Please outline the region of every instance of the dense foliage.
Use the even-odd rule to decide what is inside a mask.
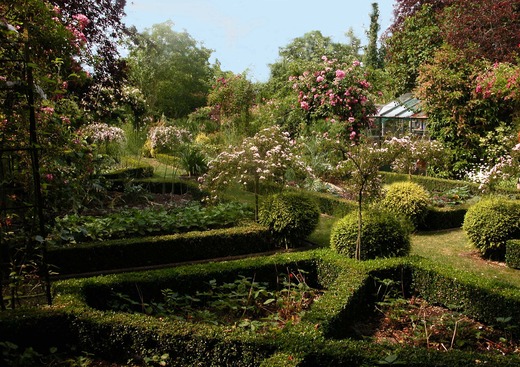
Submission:
[[[197,108],[205,105],[212,75],[209,60],[212,51],[201,45],[185,31],[181,32],[174,31],[172,21],[156,24],[138,35],[134,45],[131,45],[128,60],[130,68],[130,80],[143,94],[148,104],[151,114],[157,117],[164,115],[171,118],[178,118],[186,116]]]
[[[430,201],[429,193],[420,185],[416,183],[407,181],[409,182],[397,182],[388,186],[385,191],[384,197],[380,203],[381,207],[386,209],[399,215],[403,215],[411,220],[415,227],[420,226],[423,222],[427,212]]]
[[[264,198],[259,210],[259,223],[266,226],[270,229],[275,240],[286,247],[297,247],[306,237],[312,233],[318,224],[320,213],[319,209],[315,201],[310,197],[298,193],[288,192],[285,192]]]
[[[471,243],[480,251],[483,256],[490,258],[503,260],[505,255],[507,240],[514,239],[520,237],[520,202],[497,197],[490,197],[482,200],[469,208],[464,220],[463,228],[466,232]]]
[[[56,245],[66,246],[80,242],[94,241],[141,236],[148,236],[160,234],[169,234],[185,232],[196,230],[205,230],[213,228],[225,228],[253,218],[250,208],[238,203],[224,203],[216,206],[204,207],[197,205],[167,210],[145,209],[129,209],[101,217],[91,216],[68,215],[57,219],[51,234],[52,239],[56,241]]]
[[[365,260],[379,258],[384,258],[398,256],[406,256],[410,250],[410,225],[391,212],[372,209],[372,210],[363,211],[363,220],[361,226],[361,233],[362,245],[360,249],[360,260]],[[337,252],[352,258],[356,257],[359,221],[357,213],[350,213],[335,223],[331,231],[331,248]]]

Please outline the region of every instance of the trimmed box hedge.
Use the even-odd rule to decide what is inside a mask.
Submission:
[[[275,246],[271,240],[268,228],[257,225],[204,231],[196,231],[180,234],[162,236],[144,237],[80,244],[67,248],[49,249],[47,256],[47,261],[60,275],[71,274],[137,267],[147,267],[173,263],[201,260],[231,256],[244,255],[274,250]]]
[[[442,207],[444,208],[429,207],[427,211],[423,222],[419,227],[420,230],[428,230],[426,231],[449,229],[462,227],[464,221],[464,217],[467,211],[467,207]]]
[[[394,182],[406,181],[410,180],[419,184],[431,192],[437,191],[442,192],[463,186],[467,186],[473,195],[480,195],[483,193],[479,188],[479,184],[475,183],[470,183],[465,181],[461,181],[437,178],[426,176],[401,174],[393,172],[380,171],[384,184],[390,184]],[[496,193],[516,197],[520,196],[517,189],[495,189]]]
[[[505,257],[506,265],[511,268],[518,269],[520,269],[520,239],[512,239],[514,240],[509,240],[506,244],[506,253]]]
[[[458,367],[486,365],[500,367],[520,365],[520,355],[507,356],[455,351],[444,353],[421,348],[396,345],[383,345],[347,338],[347,330],[352,321],[362,319],[370,311],[367,302],[373,301],[378,279],[391,279],[402,282],[408,292],[425,296],[441,304],[450,305],[456,297],[447,295],[450,286],[456,295],[464,295],[461,302],[454,304],[462,312],[473,311],[475,303],[496,303],[487,307],[502,316],[506,311],[520,312],[520,290],[497,285],[493,280],[483,279],[417,258],[405,258],[359,262],[335,255],[328,249],[309,251],[219,263],[210,263],[144,272],[139,272],[63,281],[55,283],[55,306],[38,310],[0,313],[0,340],[9,340],[23,347],[31,346],[40,351],[49,346],[61,348],[72,344],[79,350],[117,362],[125,362],[130,358],[169,354],[174,360],[174,365],[293,367],[324,366],[373,366],[385,364],[393,358],[398,365],[427,367],[442,366]],[[274,282],[278,272],[284,271],[286,267],[297,267],[308,272],[307,276],[312,285],[324,288],[325,292],[303,316],[300,323],[289,325],[284,329],[260,334],[213,325],[162,320],[144,315],[103,311],[111,292],[135,292],[139,289],[144,300],[167,286],[177,291],[189,290],[193,292],[208,279],[231,281],[239,276],[255,274],[255,280]],[[468,299],[463,290],[475,293],[475,300]],[[513,322],[518,326],[518,319],[513,315]],[[440,288],[440,293],[434,292],[434,288]]]

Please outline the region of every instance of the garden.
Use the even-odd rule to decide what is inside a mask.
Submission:
[[[96,5],[95,1],[27,1],[23,4],[0,3],[0,102],[0,366],[297,366],[515,366],[520,364],[520,140],[518,51],[504,47],[498,55],[482,39],[473,39],[474,48],[458,47],[457,37],[471,37],[454,20],[492,26],[493,22],[474,8],[478,21],[460,15],[468,2],[461,0],[436,8],[424,3],[417,9],[408,1],[397,1],[393,32],[385,42],[391,52],[384,58],[369,47],[341,44],[312,31],[280,49],[280,60],[271,65],[271,79],[259,84],[209,63],[210,51],[186,34],[173,31],[170,21],[140,33],[123,25],[124,3]],[[421,110],[429,116],[426,134],[383,135],[374,117],[390,96],[411,90],[422,99]],[[416,75],[397,78],[405,58]],[[125,40],[129,55],[119,56],[115,43]],[[434,35],[429,44],[420,44],[416,33]],[[422,56],[406,57],[408,48],[423,48]],[[377,40],[377,5],[370,16]],[[481,6],[493,8],[490,1],[478,0]],[[512,5],[504,1],[504,13]]]

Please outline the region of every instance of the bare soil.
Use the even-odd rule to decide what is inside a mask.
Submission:
[[[512,325],[508,325],[507,320],[497,321],[497,326],[486,325],[457,312],[435,305],[431,305],[422,299],[413,297],[409,299],[395,299],[378,305],[373,316],[356,326],[356,330],[362,337],[377,343],[405,345],[445,351],[456,349],[460,350],[475,351],[483,353],[495,353],[504,355],[515,354],[520,354],[520,340],[514,338],[511,332]]]

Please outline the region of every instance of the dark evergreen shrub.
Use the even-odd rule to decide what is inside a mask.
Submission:
[[[505,254],[506,265],[511,268],[520,269],[520,239],[516,239],[518,240],[509,240],[506,244],[506,256]]]
[[[319,209],[316,203],[312,198],[293,192],[282,192],[282,193],[269,196],[265,198],[259,209],[259,222],[269,228],[274,239],[287,247],[293,247],[298,245],[300,241],[312,233],[318,224],[320,213]]]
[[[408,217],[416,228],[422,224],[427,213],[429,204],[429,193],[420,185],[410,181],[404,182],[396,182],[388,186],[385,196],[381,203],[382,207],[388,210],[404,216]]]
[[[490,197],[482,200],[469,208],[464,219],[463,228],[472,244],[479,250],[484,257],[500,260],[505,258],[506,243],[509,239],[520,238],[520,202],[498,197]]]
[[[381,210],[371,209],[362,212],[361,242],[360,253],[361,260],[392,257],[399,256],[406,256],[410,250],[410,237],[411,227],[410,223],[390,212]],[[357,237],[358,237],[358,212],[352,212],[337,222],[332,229],[331,234],[331,246],[336,252],[346,255],[351,258],[355,257]]]

